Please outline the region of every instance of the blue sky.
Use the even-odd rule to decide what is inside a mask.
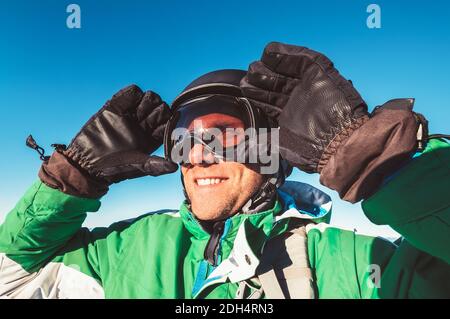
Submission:
[[[203,73],[219,68],[246,68],[251,61],[258,59],[265,44],[273,40],[307,46],[324,53],[332,59],[342,74],[351,80],[371,107],[397,97],[416,97],[416,111],[426,114],[430,122],[431,132],[448,132],[450,85],[450,3],[446,1],[367,1],[355,0],[325,1],[220,1],[106,1],[102,0],[42,1],[4,0],[0,3],[0,130],[0,221],[37,177],[40,161],[34,152],[23,145],[29,132],[49,151],[51,142],[68,143],[82,125],[111,95],[124,86],[133,83],[158,92],[168,103],[194,78]],[[104,199],[100,212],[88,216],[86,226],[105,225],[149,211],[164,208],[177,208],[182,199],[179,173],[153,179],[148,177],[115,185]],[[365,218],[358,205],[350,205],[339,200],[334,191],[328,191],[334,199],[334,215],[332,223],[374,234],[393,235],[389,228],[372,226]],[[368,29],[366,25],[366,8],[371,2],[381,6],[382,29]],[[78,30],[66,28],[66,8],[71,2],[80,5],[82,28]],[[291,178],[320,187],[317,176],[296,172]]]

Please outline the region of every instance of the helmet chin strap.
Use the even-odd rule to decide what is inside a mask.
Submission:
[[[183,189],[183,193],[185,197],[186,202],[188,206],[189,210],[191,210],[191,202],[189,198],[185,187],[183,175],[180,169],[180,176]]]
[[[281,165],[277,173],[273,175],[269,176],[260,189],[255,193],[252,196],[242,207],[240,210],[243,214],[253,214],[258,213],[264,210],[271,208],[277,196],[277,189],[284,183],[285,179],[284,173]]]

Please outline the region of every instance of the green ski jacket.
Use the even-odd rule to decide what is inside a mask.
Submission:
[[[39,181],[33,184],[0,226],[0,296],[18,298],[234,298],[240,282],[254,278],[263,246],[268,240],[289,230],[295,221],[310,221],[306,227],[309,263],[314,275],[316,298],[450,298],[450,145],[443,140],[435,139],[429,142],[426,149],[388,180],[376,194],[362,203],[363,212],[373,223],[389,225],[403,236],[401,242],[393,243],[384,239],[362,235],[329,225],[331,202],[329,196],[308,185],[295,182],[287,182],[279,191],[279,198],[272,209],[252,215],[238,214],[228,219],[216,250],[217,267],[205,261],[204,252],[210,236],[199,224],[183,202],[179,210],[164,210],[144,215],[132,220],[118,222],[107,228],[86,229],[81,227],[87,213],[98,211],[101,200],[74,197],[48,187]]]

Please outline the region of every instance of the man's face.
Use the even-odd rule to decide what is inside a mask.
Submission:
[[[264,178],[258,171],[257,167],[235,162],[226,162],[212,163],[213,154],[205,153],[202,145],[196,144],[190,151],[189,156],[191,165],[181,167],[186,191],[191,202],[192,213],[200,220],[210,221],[224,219],[234,215],[262,185]],[[237,118],[227,115],[215,113],[202,116],[195,120],[196,126],[200,124],[204,128],[244,128],[243,122]],[[223,140],[229,144],[234,142],[223,135]]]

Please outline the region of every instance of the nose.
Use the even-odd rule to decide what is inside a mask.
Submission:
[[[194,144],[189,153],[189,160],[190,164],[194,165],[205,164],[211,164],[215,162],[215,158],[213,154],[202,144]]]

